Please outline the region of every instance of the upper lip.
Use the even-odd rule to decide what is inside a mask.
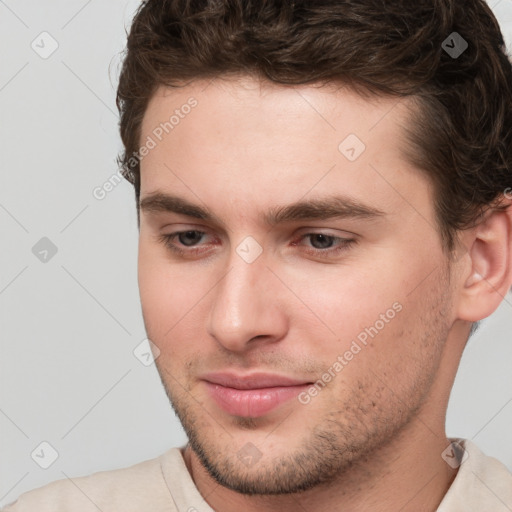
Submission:
[[[232,373],[220,372],[204,374],[201,378],[206,381],[226,387],[237,389],[256,389],[274,387],[294,386],[301,385],[310,384],[310,382],[281,375],[266,373],[254,373],[246,375],[239,375]]]

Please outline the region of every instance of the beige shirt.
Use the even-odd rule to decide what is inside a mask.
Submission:
[[[1,510],[8,512],[192,512],[214,512],[201,496],[189,474],[181,453],[182,448],[174,447],[155,459],[148,460],[129,467],[117,470],[98,472],[88,476],[59,480],[22,494],[17,500]],[[484,455],[475,444],[468,440],[451,438],[450,441],[459,443],[467,452],[450,488],[436,512],[512,512],[512,473],[497,459]]]

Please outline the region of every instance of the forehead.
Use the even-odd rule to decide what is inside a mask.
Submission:
[[[220,123],[225,116],[233,117],[237,112],[241,117],[250,114],[253,118],[258,114],[260,124],[266,117],[270,121],[275,117],[306,120],[313,115],[327,127],[335,131],[344,129],[351,124],[354,129],[370,130],[376,127],[386,116],[402,125],[413,107],[411,99],[377,95],[368,93],[365,98],[343,83],[319,83],[300,85],[285,85],[246,75],[240,75],[232,77],[220,77],[208,80],[202,79],[175,87],[160,86],[149,100],[142,124],[142,133],[150,132],[155,126],[155,121],[164,122],[175,112],[182,119],[180,110],[188,110],[187,105],[192,99],[198,102],[199,109],[193,109],[210,115],[216,113],[224,114],[212,121]],[[320,123],[315,123],[314,130],[320,129]]]
[[[428,188],[426,180],[405,161],[401,149],[404,142],[404,127],[410,119],[411,107],[410,101],[387,97],[364,98],[341,84],[286,86],[248,77],[195,81],[180,88],[160,87],[150,100],[142,123],[141,146],[151,140],[151,148],[141,161],[141,196],[158,190],[183,191],[182,195],[197,203],[197,198],[229,197],[233,204],[280,204],[294,202],[308,194],[332,192],[349,193],[358,199],[371,197],[381,210],[395,209],[403,200],[399,188],[411,189],[414,184]],[[405,193],[419,204],[412,189]]]

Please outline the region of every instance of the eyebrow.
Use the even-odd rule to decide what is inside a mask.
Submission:
[[[347,196],[334,195],[322,198],[299,201],[288,205],[272,207],[263,215],[263,221],[266,225],[270,226],[297,221],[338,219],[360,219],[373,220],[386,215],[386,213],[374,207]],[[140,210],[146,213],[166,212],[175,213],[221,225],[223,224],[219,218],[207,209],[179,197],[159,192],[155,192],[147,196],[140,201]]]

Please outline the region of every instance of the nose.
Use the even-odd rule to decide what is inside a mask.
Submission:
[[[208,323],[208,332],[219,344],[229,351],[239,353],[276,342],[284,337],[288,326],[288,321],[284,309],[278,305],[283,294],[283,285],[269,268],[263,252],[255,261],[248,263],[233,249],[226,273],[212,292],[213,296]]]

